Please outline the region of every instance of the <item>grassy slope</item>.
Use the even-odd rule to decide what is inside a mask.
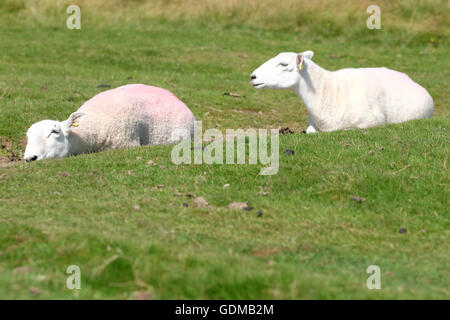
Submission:
[[[376,129],[311,135],[296,134],[282,137],[280,149],[294,149],[295,156],[281,155],[280,173],[271,177],[258,177],[259,166],[173,166],[170,161],[170,147],[144,147],[0,168],[0,210],[0,297],[87,298],[128,298],[133,291],[147,290],[156,298],[449,298],[448,132],[449,128],[447,81],[449,77],[448,47],[428,44],[398,45],[396,36],[380,30],[375,36],[364,29],[357,38],[319,36],[309,33],[278,32],[247,27],[147,20],[124,23],[84,24],[81,31],[70,31],[55,23],[43,24],[19,20],[13,15],[0,21],[0,137],[12,144],[11,148],[23,151],[23,134],[30,124],[43,118],[64,119],[86,99],[101,91],[99,84],[147,83],[169,88],[190,106],[205,128],[290,127],[299,130],[306,127],[306,113],[297,97],[288,92],[257,92],[248,86],[248,75],[254,68],[279,51],[314,49],[317,63],[329,69],[363,66],[384,66],[404,71],[429,90],[435,99],[436,115],[433,119]],[[71,264],[80,265],[82,273],[82,290],[77,293],[65,289],[65,268]],[[365,289],[366,269],[369,264],[378,264],[382,271],[382,290],[375,292]],[[189,192],[207,199],[211,208],[194,208],[191,198],[175,196],[176,192]],[[233,201],[247,201],[255,210],[234,212],[223,208]],[[246,96],[238,99],[221,95],[228,90]],[[366,202],[357,204],[349,199],[353,195],[365,196]],[[145,165],[147,158],[156,161],[156,166]],[[263,217],[256,217],[256,210],[263,210]],[[260,187],[271,193],[259,195]],[[407,233],[401,235],[398,228],[407,228]],[[113,255],[119,258],[105,265]]]

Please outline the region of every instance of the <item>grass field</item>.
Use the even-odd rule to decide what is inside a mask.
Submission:
[[[288,5],[280,7],[279,17],[268,9],[252,12],[246,1],[222,1],[230,6],[211,5],[203,12],[191,2],[184,5],[177,1],[143,3],[139,1],[128,2],[127,10],[119,10],[126,1],[111,1],[115,6],[93,7],[81,0],[82,30],[67,30],[65,2],[48,1],[7,1],[0,4],[0,298],[143,298],[304,299],[389,299],[450,298],[449,143],[450,117],[448,22],[447,1],[419,1],[410,9],[406,1],[381,1],[383,29],[369,31],[365,26],[365,3],[346,1],[344,6],[325,11],[326,1],[318,1],[321,11],[313,6],[305,7],[310,15],[293,15]],[[25,145],[25,132],[32,123],[44,119],[63,120],[89,98],[105,89],[105,84],[114,87],[129,83],[144,83],[168,88],[189,106],[205,128],[292,128],[296,133],[280,136],[280,171],[274,176],[258,176],[261,165],[174,165],[170,159],[171,146],[142,147],[25,164],[21,159]],[[304,135],[300,132],[307,127],[307,112],[302,102],[291,92],[255,91],[248,83],[250,72],[280,51],[302,51],[315,50],[314,60],[326,69],[383,66],[407,73],[430,92],[436,105],[434,118],[374,129]],[[82,290],[66,289],[66,268],[73,264],[81,267]],[[367,266],[379,265],[382,275],[382,290],[366,289]],[[231,210],[226,207],[233,201],[247,202],[254,210]],[[194,198],[203,197],[210,205],[198,208]],[[291,8],[302,8],[302,1],[290,1]],[[352,195],[366,198],[360,204],[351,199]],[[282,154],[285,149],[294,149],[294,155]],[[179,8],[175,16],[167,13],[175,7]],[[240,97],[228,96],[225,92],[238,93]]]

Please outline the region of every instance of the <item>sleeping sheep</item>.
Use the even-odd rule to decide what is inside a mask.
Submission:
[[[313,51],[306,51],[302,53],[282,53],[264,63],[251,74],[251,83],[255,89],[290,89],[302,99],[307,108],[309,125],[306,132],[311,133],[318,131],[331,131],[343,129],[364,128],[394,123],[398,123],[414,119],[427,118],[431,117],[433,113],[433,100],[428,91],[410,79],[406,74],[385,68],[356,68],[342,69],[334,72],[323,69],[311,60],[313,56]]]
[[[161,88],[139,84],[133,84],[120,87],[100,93],[85,103],[65,121],[43,120],[32,125],[27,132],[27,144],[24,156],[25,161],[41,160],[48,158],[57,158],[86,153],[96,152],[108,149],[121,148],[144,145],[154,145],[175,143],[182,139],[192,139],[195,119],[193,114],[187,106],[169,91]],[[184,136],[176,133],[184,132]]]

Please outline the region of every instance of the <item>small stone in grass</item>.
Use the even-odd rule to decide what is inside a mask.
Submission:
[[[228,205],[228,209],[233,210],[242,210],[248,207],[247,203],[243,202],[233,202]]]
[[[374,154],[374,150],[370,150],[368,153],[369,155],[373,155]]]
[[[382,150],[383,152],[384,148],[383,146],[379,146],[378,148],[381,152]]]
[[[355,201],[357,203],[361,203],[367,200],[363,197],[355,196],[351,196],[351,200]]]
[[[398,232],[401,234],[403,234],[407,232],[407,229],[405,228],[400,228]]]
[[[56,191],[54,191],[53,194],[56,195],[60,195],[60,192]]]
[[[258,211],[257,213],[257,217],[262,217],[263,216],[263,212],[262,211]]]
[[[227,188],[231,185],[230,184],[227,184],[223,185],[223,188]]]
[[[207,201],[202,197],[198,197],[194,199],[194,202],[197,207],[208,207],[209,205]]]
[[[294,155],[294,151],[290,149],[288,149],[284,151],[283,154],[290,155]]]
[[[132,293],[129,299],[132,300],[153,300],[153,296],[151,292],[145,291],[136,291]]]
[[[39,289],[35,287],[30,287],[29,289],[29,293],[35,296],[41,295],[39,294],[41,293]]]
[[[137,211],[141,209],[140,205],[136,204],[135,206],[134,204],[134,209]]]
[[[148,165],[155,165],[155,163],[151,160],[149,160],[145,163]]]
[[[247,206],[242,209],[246,211],[250,211],[254,208],[250,206]]]
[[[136,158],[137,162],[138,161],[142,160],[142,158],[143,157],[139,156],[137,157]]]
[[[184,206],[182,207],[188,207],[188,204],[184,202],[182,205]]]
[[[194,194],[190,193],[185,193],[175,192],[174,195],[175,196],[181,197],[179,196],[185,196],[189,198],[193,198],[195,197]]]

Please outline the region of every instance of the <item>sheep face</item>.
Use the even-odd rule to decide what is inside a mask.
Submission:
[[[50,120],[43,120],[32,125],[27,132],[27,144],[24,156],[24,160],[27,162],[49,158],[59,158],[68,156],[70,153],[70,145],[69,138],[71,126],[77,126],[79,118],[85,114],[76,112],[70,116],[68,120],[61,122]]]
[[[54,158],[63,157],[68,155],[69,147],[60,122],[49,120],[43,120],[32,125],[27,132],[27,145],[24,156],[25,161],[41,160],[47,158]]]
[[[251,83],[255,89],[261,89],[265,88],[274,89],[293,89],[299,85],[301,79],[300,72],[303,68],[304,58],[312,59],[314,53],[311,51],[306,51],[301,53],[284,52],[269,60],[256,69],[251,75]]]
[[[297,65],[297,53],[281,53],[269,60],[256,69],[251,75],[251,83],[255,89],[261,89],[265,88],[274,89],[287,89],[292,88],[299,83],[300,78]]]

